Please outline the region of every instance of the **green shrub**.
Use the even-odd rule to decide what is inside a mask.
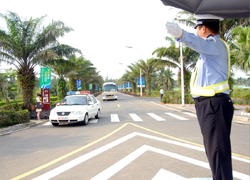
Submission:
[[[4,101],[0,101],[0,105],[1,107],[7,103]]]
[[[240,88],[238,89],[234,89],[233,94],[231,91],[232,95],[231,93],[231,99],[233,100],[234,104],[245,105],[246,105],[250,104],[250,89],[244,89]]]
[[[19,102],[17,106],[17,104],[15,102],[10,104],[12,105],[12,107],[17,111],[21,110],[19,108],[20,107],[23,111],[24,107],[22,102]],[[3,110],[12,110],[11,107],[11,106],[10,106],[5,103],[5,104],[1,106]],[[18,106],[19,104],[19,106],[18,108]]]
[[[167,98],[168,97],[164,96],[163,97],[161,100],[161,102],[165,104],[166,102],[167,104]]]
[[[52,96],[54,97],[50,97],[50,102],[54,101],[54,102],[58,100],[58,97],[56,96]]]
[[[5,112],[5,114],[4,116],[0,110],[0,128],[10,126],[17,124],[19,124],[18,116],[15,112],[7,110],[3,112]],[[25,123],[30,121],[30,112],[27,110],[23,110],[21,111],[17,111],[17,112],[19,115],[22,122]]]
[[[244,97],[245,102],[246,100],[246,104],[250,104],[250,94],[245,94]]]

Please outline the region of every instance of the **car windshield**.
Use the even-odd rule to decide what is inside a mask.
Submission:
[[[87,100],[86,96],[67,96],[69,97],[65,97],[61,104],[62,105],[87,105]]]
[[[116,85],[106,85],[103,87],[103,91],[116,91]]]

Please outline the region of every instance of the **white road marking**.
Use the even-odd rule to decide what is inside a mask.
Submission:
[[[182,112],[176,109],[165,106],[154,102],[150,102],[152,103],[159,106],[166,108],[171,109],[178,112]]]
[[[161,149],[146,145],[144,145],[142,146],[131,153],[108,168],[97,175],[90,180],[106,180],[110,178],[117,173],[122,169],[132,162],[137,158],[147,151],[151,151],[157,153],[177,159],[181,161],[205,168],[208,169],[210,169],[210,167],[208,163],[181,155],[167,151]],[[234,171],[233,172],[233,177],[235,177],[239,179],[242,179],[247,180],[247,178],[250,178],[248,175]],[[168,179],[171,180],[173,179]]]
[[[131,113],[129,114],[131,118],[135,121],[143,121],[141,118],[134,113]]]
[[[187,179],[183,177],[173,173],[164,169],[160,169],[156,175],[151,179],[154,180],[164,180],[162,179],[167,180],[185,180]]]
[[[86,154],[72,160],[46,173],[41,175],[36,178],[33,179],[35,180],[39,180],[50,179],[86,161],[112,148],[134,137],[139,136],[156,140],[188,148],[200,151],[205,151],[204,148],[172,140],[162,138],[154,136],[136,132],[127,135],[110,143],[103,146]],[[177,154],[149,146],[145,145],[143,145],[143,146],[133,152],[126,157],[119,161],[113,165],[111,166],[113,170],[115,169],[116,171],[125,167],[124,164],[130,164],[126,162],[128,161],[132,161],[138,157],[138,155],[142,154],[148,150],[168,156],[187,162],[196,165],[209,169],[209,167],[208,163],[204,162],[194,159]],[[246,180],[250,178],[250,176],[239,172],[233,171],[233,177],[240,179]],[[238,160],[242,159],[241,161],[245,162],[250,163],[250,160],[248,160],[241,158],[236,159]],[[111,177],[112,175],[109,175],[105,173],[107,169],[102,172],[100,172],[106,175]],[[101,180],[102,180],[106,179],[102,177],[101,176]],[[231,157],[234,159],[235,155]],[[112,174],[115,174],[116,172],[112,172]],[[116,167],[117,163],[119,163],[118,166]],[[122,163],[118,162],[122,161]],[[100,178],[99,174],[96,176],[99,176]]]
[[[192,113],[187,112],[183,112],[183,113],[193,117],[196,117],[197,119],[197,115]]]
[[[132,133],[130,134],[125,136],[108,144],[90,152],[86,154],[72,160],[50,171],[35,178],[32,180],[47,180],[52,178],[74,167],[77,165],[82,163],[104,152],[132,138],[136,136],[136,133]]]
[[[153,113],[146,113],[153,118],[158,121],[166,121],[166,120],[159,116]]]
[[[98,119],[92,119],[87,123],[97,123],[98,121]]]
[[[111,114],[111,122],[120,122],[118,115],[119,114]]]
[[[190,120],[183,117],[176,115],[172,113],[164,113],[166,114],[180,120]]]

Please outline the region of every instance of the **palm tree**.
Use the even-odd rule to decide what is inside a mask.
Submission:
[[[170,90],[174,87],[175,80],[173,79],[174,73],[169,69],[163,70],[165,69],[161,69],[159,73],[158,74],[156,84],[159,86],[163,87],[163,89]]]
[[[76,66],[74,73],[68,75],[69,79],[70,90],[72,91],[76,91],[77,89],[76,84],[76,80],[79,80],[83,78],[81,77],[88,76],[91,71],[96,69],[91,62],[92,61],[87,60],[82,56],[81,55],[78,59],[74,54],[69,60],[69,61],[73,62]],[[82,87],[83,89],[85,88],[83,87]]]
[[[145,77],[147,90],[147,94],[150,95],[151,95],[151,77],[153,73],[154,73],[159,61],[156,60],[152,58],[151,59],[147,59],[147,62],[146,62],[143,60],[139,60],[137,64],[136,64],[141,70],[144,73]]]
[[[129,82],[133,83],[132,84],[132,90],[135,94],[136,93],[136,89],[137,85],[136,86],[137,82],[137,79],[140,75],[140,69],[139,67],[132,63],[131,65],[128,65],[128,69],[129,67],[130,71],[126,71],[129,73]]]
[[[161,66],[166,66],[175,68],[179,68],[178,79],[179,85],[181,84],[180,81],[181,80],[180,75],[181,69],[180,50],[175,45],[175,43],[172,38],[166,37],[166,41],[167,39],[171,44],[168,48],[164,47],[157,48],[152,54],[157,54],[155,55],[159,58],[158,61],[158,65]],[[199,54],[191,49],[184,46],[182,50],[183,51],[184,77],[184,89],[186,93],[188,93],[190,88],[189,86],[190,78],[191,78],[190,71],[192,70],[196,63]]]
[[[234,65],[240,68],[245,70],[246,72],[249,71],[250,67],[250,27],[245,27],[240,26],[236,27],[231,30],[232,36],[234,41],[232,41],[230,42],[231,50],[231,61],[232,65]]]
[[[96,68],[91,68],[88,73],[80,78],[82,80],[83,84],[87,90],[89,88],[88,85],[91,84],[95,85],[102,86],[103,82],[104,82],[103,78],[98,74],[100,73],[96,71]],[[94,88],[93,91],[95,91]]]
[[[51,59],[60,59],[60,57],[69,55],[76,52],[80,52],[79,50],[66,45],[61,45],[57,43],[57,39],[67,33],[74,29],[65,26],[63,22],[59,21],[54,21],[46,27],[40,28],[40,26],[45,17],[45,16],[38,18],[32,18],[23,21],[17,14],[9,11],[6,15],[0,14],[0,16],[5,20],[7,27],[8,31],[0,30],[0,61],[6,62],[15,66],[18,71],[18,75],[17,78],[20,85],[23,98],[24,107],[28,109],[31,103],[32,99],[33,92],[35,85],[35,75],[34,70],[35,66]]]

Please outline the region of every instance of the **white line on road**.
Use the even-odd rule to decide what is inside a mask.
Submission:
[[[183,112],[183,113],[193,117],[196,117],[197,119],[197,115],[192,113],[187,112]]]
[[[134,121],[143,121],[141,118],[134,113],[131,113],[129,114]]]
[[[136,133],[132,133],[119,139],[108,144],[97,149],[79,157],[72,160],[50,171],[35,178],[32,180],[47,180],[52,178],[82,163],[104,152],[122,143],[135,136],[136,136]]]
[[[111,122],[120,122],[118,115],[119,114],[111,114]]]
[[[210,167],[208,163],[181,155],[167,151],[161,149],[146,145],[144,145],[142,146],[131,153],[108,168],[97,175],[90,180],[107,180],[136,159],[137,158],[147,151],[151,151],[157,153],[177,159],[181,161],[205,168],[208,169],[210,169]],[[242,179],[247,180],[250,176],[249,176],[245,174],[234,171],[233,172],[233,177],[235,177],[239,179]],[[171,180],[168,178],[167,178],[167,179]]]
[[[180,120],[189,120],[189,119],[176,115],[172,113],[164,113],[166,114]]]
[[[153,113],[146,113],[153,118],[158,121],[166,121],[166,120],[159,116]]]
[[[166,180],[166,178],[170,180],[185,180],[187,179],[183,177],[173,173],[164,169],[160,169],[156,175],[154,176],[152,180],[162,180],[162,179]]]
[[[204,148],[172,140],[162,138],[154,136],[136,132],[127,135],[110,143],[99,148],[79,157],[72,160],[46,173],[41,175],[34,179],[35,180],[39,180],[50,179],[86,161],[112,148],[136,136],[139,136],[156,140],[167,143],[174,144],[179,146],[204,152]],[[143,146],[135,151],[132,155],[128,155],[129,159],[130,161],[136,158],[136,154],[137,155],[144,152],[148,150],[154,151],[164,155],[167,154],[172,157],[173,153],[145,145],[143,145]],[[233,176],[239,179],[249,179],[249,176],[239,172],[233,171]],[[200,166],[209,168],[209,164],[198,160],[193,159],[195,160],[190,163],[198,164],[196,163],[200,161]],[[176,154],[176,157],[184,159],[184,161],[188,162],[192,160],[192,158],[185,157],[181,155]],[[250,163],[250,161],[242,158],[237,158],[237,160],[240,160],[244,162]],[[231,157],[234,159],[235,155]],[[121,166],[125,166],[122,163]],[[119,170],[122,167],[118,167]],[[104,177],[100,179],[104,180]]]

